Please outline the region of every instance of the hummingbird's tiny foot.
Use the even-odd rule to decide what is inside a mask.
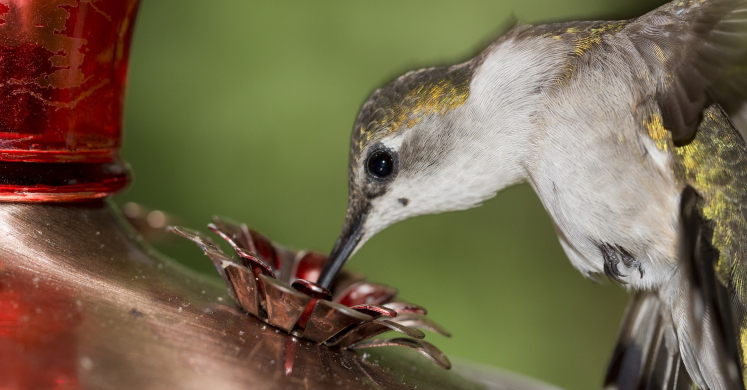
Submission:
[[[619,253],[622,259],[623,264],[628,268],[634,267],[639,271],[641,279],[642,277],[643,279],[644,271],[641,263],[632,256],[629,252],[619,245],[616,245],[617,252]]]
[[[611,279],[621,284],[628,284],[620,278],[628,276],[619,271],[619,269],[617,268],[620,261],[617,250],[610,245],[605,243],[600,246],[601,251],[604,259],[604,271],[607,276]]]
[[[622,277],[628,276],[623,274],[618,270],[616,265],[615,265],[610,262],[605,261],[604,266],[604,271],[607,276],[614,281],[624,285],[628,283],[620,278]]]
[[[643,278],[644,274],[644,271],[642,266],[640,262],[636,260],[632,260],[634,261],[631,264],[631,266],[636,268],[639,272],[640,274],[640,278]]]
[[[609,263],[605,261],[604,266],[604,271],[607,276],[614,281],[615,281],[622,284],[626,282],[623,281],[612,271]]]

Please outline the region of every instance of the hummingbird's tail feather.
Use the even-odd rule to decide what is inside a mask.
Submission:
[[[615,349],[606,374],[604,389],[610,390],[656,389],[677,390],[693,389],[693,382],[684,366],[679,350],[675,331],[672,322],[662,315],[663,304],[656,292],[642,291],[634,294],[623,317]]]

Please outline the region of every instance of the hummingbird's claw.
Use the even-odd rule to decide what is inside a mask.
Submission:
[[[617,249],[606,243],[600,246],[604,260],[604,271],[607,276],[611,279],[621,284],[628,284],[620,278],[628,276],[622,273],[621,273],[617,267],[620,261],[618,254]]]
[[[640,262],[633,257],[630,253],[620,246],[618,244],[616,247],[622,258],[623,264],[628,268],[635,267],[639,272],[642,279],[644,272],[643,268]]]
[[[621,284],[628,284],[620,278],[628,276],[619,271],[618,265],[621,261],[628,269],[633,268],[637,269],[642,279],[644,271],[641,263],[637,260],[625,249],[619,245],[611,245],[604,242],[600,247],[604,260],[604,272],[609,278]]]

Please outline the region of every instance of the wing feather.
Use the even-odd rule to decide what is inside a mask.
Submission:
[[[676,143],[685,143],[692,139],[701,120],[701,112],[708,105],[710,94],[729,111],[737,111],[747,97],[747,2],[743,0],[684,0],[671,2],[643,16],[626,26],[624,31],[647,65],[650,79],[656,80],[657,99],[666,128],[671,131]],[[738,70],[743,68],[743,74],[734,77]]]
[[[618,340],[605,379],[605,390],[636,390],[640,389],[689,390],[693,389],[693,382],[684,366],[676,340],[675,332],[671,319],[664,315],[663,306],[657,292],[641,291],[633,295],[624,315],[618,336]]]

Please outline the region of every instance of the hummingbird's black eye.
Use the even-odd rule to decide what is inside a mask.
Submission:
[[[382,150],[373,153],[369,158],[367,163],[367,167],[369,174],[378,179],[384,179],[390,176],[394,169],[394,161],[392,155],[388,151]]]

